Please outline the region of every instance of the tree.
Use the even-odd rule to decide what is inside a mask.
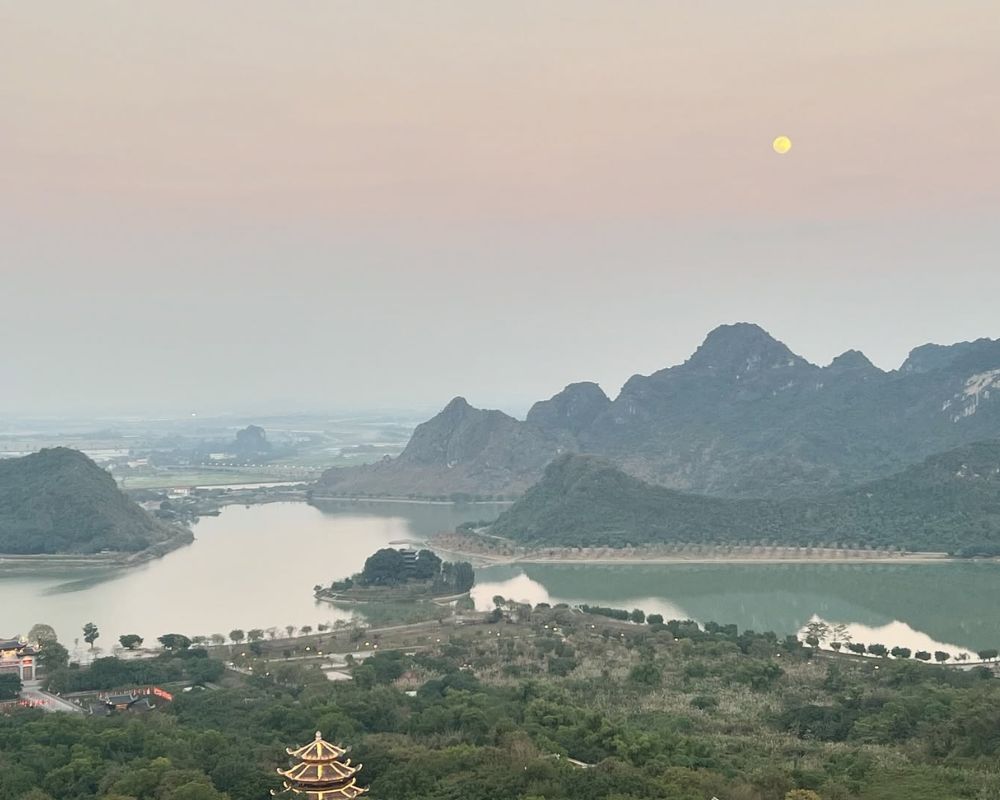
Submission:
[[[301,626],[299,630],[302,635],[307,636],[311,634],[313,630],[312,626],[308,625],[304,625],[306,626]]]
[[[464,593],[470,591],[474,584],[475,579],[473,567],[467,562],[458,562],[454,564],[454,588],[457,593]]]
[[[27,638],[30,643],[41,645],[47,642],[53,642],[57,641],[57,636],[53,627],[47,624],[41,623],[36,623],[29,631]]]
[[[296,630],[296,626],[292,625],[286,625],[285,628],[288,638],[292,638]]]
[[[119,641],[122,647],[128,650],[134,650],[143,644],[144,639],[136,634],[124,634],[119,637]]]
[[[929,652],[920,650],[922,651],[917,651],[914,655],[915,658],[922,661],[928,661],[931,659],[931,655]]]
[[[651,661],[646,660],[638,664],[631,669],[628,676],[628,680],[633,683],[643,686],[656,687],[660,685],[662,681],[662,674],[660,669]]]
[[[870,654],[880,657],[886,657],[888,650],[885,645],[878,643],[873,643],[868,645],[867,650]]]
[[[220,646],[224,644],[226,640],[226,638],[223,634],[219,633],[213,633],[210,637],[211,642],[216,646]]]
[[[629,615],[629,619],[634,623],[641,624],[645,622],[646,616],[644,612],[640,609],[633,609]]]
[[[934,656],[935,660],[939,663],[943,663],[949,660],[951,656],[948,652],[940,651],[935,651]]]
[[[241,629],[234,629],[229,633],[229,637],[231,641],[238,644],[242,642],[245,637],[245,632]]]
[[[1000,651],[990,648],[992,649],[987,649],[978,651],[977,654],[980,660],[984,661],[988,661],[996,659],[1000,655]]]
[[[861,643],[854,642],[850,642],[847,646],[850,651],[855,654],[862,655],[866,652],[866,648],[865,644]]]
[[[846,624],[842,623],[838,623],[832,628],[831,637],[833,642],[839,642],[844,644],[848,644],[852,641],[852,637]]]
[[[50,641],[43,644],[40,648],[37,658],[38,664],[48,673],[67,667],[69,660],[69,654],[66,648],[56,641]]]
[[[896,646],[897,647],[893,647],[890,653],[894,658],[901,659],[908,659],[912,656],[912,651],[908,648]]]
[[[83,627],[84,641],[88,643],[93,650],[94,644],[99,637],[99,630],[97,625],[92,622],[88,622]]]
[[[646,618],[647,623],[651,625],[662,625],[664,620],[662,615],[654,613],[655,614],[649,614]]]
[[[366,560],[361,576],[361,583],[367,585],[394,585],[404,580],[407,574],[407,565],[402,553],[393,548],[384,548],[377,551]]]
[[[169,633],[158,637],[158,640],[164,649],[172,651],[180,651],[189,649],[191,645],[191,639],[183,634]]]
[[[443,561],[432,551],[427,549],[423,549],[418,552],[416,561],[413,567],[413,577],[418,580],[435,580],[441,571]]]
[[[0,673],[0,700],[11,700],[17,698],[22,688],[22,684],[18,674],[10,672]]]
[[[830,633],[830,628],[826,623],[820,620],[813,620],[806,625],[806,642],[810,644],[814,649],[818,648],[821,643],[826,640]]]
[[[248,630],[246,635],[249,642],[257,642],[263,639],[265,635],[263,629],[256,628]]]

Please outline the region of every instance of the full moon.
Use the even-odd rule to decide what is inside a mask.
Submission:
[[[785,154],[789,152],[792,146],[791,140],[786,136],[779,136],[773,140],[772,146],[775,152],[779,154]]]

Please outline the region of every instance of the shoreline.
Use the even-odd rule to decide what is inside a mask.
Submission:
[[[421,505],[453,506],[458,507],[474,505],[512,505],[515,500],[473,500],[458,502],[451,500],[438,500],[392,496],[354,496],[348,495],[340,496],[320,495],[312,494],[309,498],[310,505],[316,502],[347,502],[360,503],[364,502]]]
[[[999,563],[999,558],[957,558],[944,553],[927,552],[893,555],[878,555],[853,552],[834,555],[831,551],[808,554],[733,554],[729,553],[681,555],[677,554],[624,552],[620,555],[610,555],[605,552],[589,555],[574,553],[559,554],[548,548],[513,555],[462,549],[432,539],[427,545],[435,551],[468,561],[479,567],[530,565],[599,565],[603,566],[680,565],[772,565],[795,564],[826,565],[849,564],[888,564],[905,565],[984,562]]]
[[[178,528],[176,534],[170,538],[140,551],[132,553],[119,552],[88,554],[0,554],[0,578],[11,575],[40,574],[50,570],[101,570],[133,567],[162,557],[195,541],[193,533],[187,528]]]

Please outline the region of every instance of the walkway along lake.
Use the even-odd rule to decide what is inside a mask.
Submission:
[[[151,642],[161,633],[209,634],[256,627],[313,625],[350,616],[350,611],[314,601],[312,587],[355,573],[374,550],[400,540],[427,537],[465,521],[490,518],[500,512],[498,505],[459,506],[364,502],[325,503],[323,510],[299,502],[225,507],[219,517],[205,517],[195,526],[196,543],[131,570],[0,575],[0,637],[24,633],[36,622],[50,623],[71,650],[83,624],[93,620],[102,632],[97,644],[108,651],[122,633],[138,633]],[[937,564],[818,564],[510,565],[478,569],[474,595],[480,607],[491,607],[494,594],[532,602],[579,602],[644,610],[672,617],[737,624],[742,628],[796,632],[815,615],[831,623],[848,622],[856,641],[952,651],[1000,646],[1000,563],[945,562]]]

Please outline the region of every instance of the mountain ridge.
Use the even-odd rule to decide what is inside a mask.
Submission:
[[[685,362],[644,375],[633,375],[612,400],[593,382],[577,382],[533,406],[523,422],[499,412],[477,410],[465,403],[460,416],[451,405],[416,431],[412,442],[397,460],[372,467],[331,469],[319,480],[318,492],[362,494],[516,496],[541,477],[545,464],[564,452],[597,453],[642,480],[680,490],[722,497],[786,497],[822,494],[892,474],[937,452],[1000,435],[1000,340],[982,339],[945,346],[929,344],[914,348],[898,370],[881,371],[861,351],[847,350],[825,367],[808,362],[755,323],[717,326]],[[459,460],[445,458],[442,442],[456,436],[465,443]],[[486,436],[468,436],[469,418],[478,416]],[[429,440],[439,440],[435,453],[427,456]]]

